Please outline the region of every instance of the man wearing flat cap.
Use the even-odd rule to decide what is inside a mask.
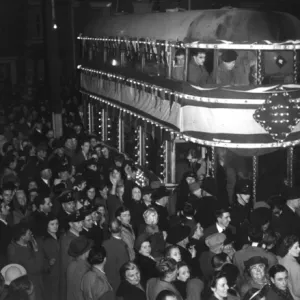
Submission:
[[[60,226],[60,231],[66,231],[69,229],[68,220],[67,221],[68,216],[74,213],[76,208],[75,203],[75,199],[73,198],[72,191],[66,190],[60,194],[57,198],[57,201],[61,204],[61,208],[59,214],[58,213],[58,218]]]
[[[60,263],[59,262],[60,268],[60,293],[61,299],[66,299],[67,294],[66,277],[67,268],[72,258],[69,254],[68,250],[71,243],[75,238],[80,236],[80,232],[82,231],[83,223],[82,223],[86,215],[79,213],[81,212],[77,211],[67,216],[66,220],[69,225],[69,230],[61,237],[60,242],[60,251],[59,255]]]
[[[238,55],[235,50],[224,50],[220,56],[221,62],[218,67],[217,72],[217,84],[224,85],[231,85],[235,83],[235,75],[233,70],[235,66]]]
[[[205,238],[205,243],[209,250],[202,253],[199,259],[200,267],[201,270],[205,279],[208,280],[210,279],[214,272],[214,269],[211,262],[214,255],[223,252],[224,244],[224,240],[225,242],[226,238],[225,234],[221,233],[215,233]]]
[[[93,245],[93,241],[88,239],[84,236],[80,236],[72,240],[69,246],[68,253],[73,259],[69,264],[67,268],[67,274],[66,272],[67,280],[67,300],[83,300],[83,297],[81,289],[81,281],[84,275],[90,268],[90,266],[87,260],[89,253]]]

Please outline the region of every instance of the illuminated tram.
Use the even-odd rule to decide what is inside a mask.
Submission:
[[[140,165],[146,166],[162,176],[166,184],[176,184],[176,158],[182,154],[177,150],[185,143],[197,144],[208,163],[207,173],[213,176],[221,156],[229,150],[240,157],[250,157],[253,182],[253,197],[255,202],[256,194],[256,184],[259,156],[283,148],[286,156],[285,167],[288,184],[293,185],[293,156],[294,148],[300,141],[300,94],[299,73],[300,21],[287,13],[234,9],[211,10],[125,15],[92,20],[79,37],[81,57],[78,67],[80,74],[80,89],[85,106],[86,123],[90,132],[100,134],[103,141],[108,141],[119,150],[136,159]],[[206,68],[210,74],[210,83],[200,85],[188,82],[190,62],[198,49],[206,50]],[[226,85],[218,82],[222,53],[233,49],[237,55],[235,66],[236,78],[234,83]],[[175,79],[173,75],[176,66],[175,55],[180,48],[184,55],[184,64],[180,65],[182,73],[182,80]]]

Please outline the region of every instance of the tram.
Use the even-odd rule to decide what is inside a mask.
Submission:
[[[121,151],[136,159],[140,165],[146,166],[162,176],[166,184],[176,184],[176,162],[179,156],[178,147],[186,143],[197,144],[203,156],[208,162],[207,172],[213,176],[223,154],[229,152],[242,157],[251,157],[254,202],[256,198],[256,185],[259,156],[285,148],[287,184],[293,185],[293,155],[295,146],[300,143],[300,86],[299,79],[300,21],[291,15],[285,13],[225,8],[227,9],[124,15],[107,18],[100,17],[91,21],[78,38],[80,46],[80,60],[78,66],[80,77],[80,90],[85,106],[86,123],[89,131],[101,135],[102,141],[108,141]],[[188,81],[192,56],[202,51],[206,54],[206,67],[211,81],[201,84]],[[239,70],[235,81],[224,84],[217,79],[224,51],[232,50],[236,53],[235,70]],[[176,53],[183,53],[184,63],[176,66]],[[174,77],[174,69],[181,67],[182,81]]]

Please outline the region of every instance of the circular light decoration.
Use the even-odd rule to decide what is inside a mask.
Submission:
[[[254,120],[259,124],[271,135],[273,139],[279,142],[283,142],[293,130],[299,121],[300,117],[300,107],[299,103],[295,100],[291,99],[290,95],[281,87],[276,89],[266,100],[265,103],[256,110],[253,116]]]

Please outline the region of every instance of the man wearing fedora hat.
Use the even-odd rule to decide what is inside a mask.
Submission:
[[[77,237],[71,241],[68,251],[68,253],[73,259],[68,266],[66,275],[67,279],[67,300],[84,300],[83,295],[81,289],[81,281],[85,273],[89,270],[90,266],[88,262],[87,263],[87,258],[91,249],[93,245],[93,241],[88,239],[83,236],[79,236],[81,237]]]
[[[169,215],[168,211],[166,207],[168,203],[170,193],[165,186],[160,186],[159,188],[155,189],[152,193],[151,197],[153,202],[154,202],[153,206],[157,212],[159,217],[158,224],[159,228],[163,231],[167,231],[169,227]]]
[[[60,255],[59,253],[60,261],[60,296],[62,300],[66,299],[67,290],[66,281],[66,274],[67,268],[69,264],[72,259],[68,252],[70,243],[77,237],[79,237],[83,226],[82,222],[86,216],[78,211],[69,215],[66,220],[68,222],[70,229],[60,238]]]

